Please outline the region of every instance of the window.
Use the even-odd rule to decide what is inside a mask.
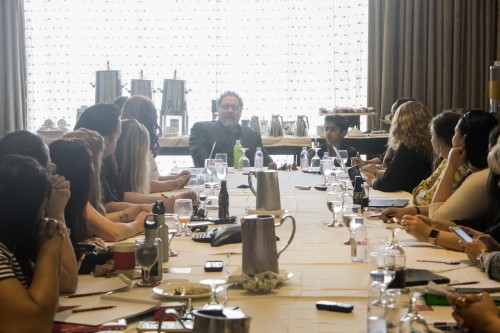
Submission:
[[[367,37],[368,5],[366,0],[240,0],[236,2],[228,0],[181,0],[175,1],[153,0],[25,0],[28,71],[28,130],[35,130],[49,118],[55,122],[64,118],[71,129],[75,124],[77,108],[94,104],[95,92],[91,85],[98,70],[105,70],[108,60],[111,69],[121,71],[123,84],[128,82],[123,91],[126,96],[131,79],[138,79],[142,70],[146,79],[154,80],[155,88],[161,88],[165,79],[172,79],[176,70],[178,80],[186,80],[186,87],[191,90],[186,97],[190,124],[196,121],[211,119],[211,101],[227,90],[237,91],[244,100],[243,118],[249,118],[253,115],[270,119],[271,113],[291,117],[301,114],[316,116],[320,107],[349,106],[366,106],[367,76]],[[153,97],[157,108],[161,107],[161,92],[156,92]]]

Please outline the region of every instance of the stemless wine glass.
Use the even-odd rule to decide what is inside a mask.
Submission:
[[[327,199],[326,197],[327,205],[328,209],[332,212],[333,216],[333,221],[330,223],[326,225],[329,227],[343,227],[343,224],[338,222],[338,214],[342,211],[343,203],[342,196],[342,192],[335,192],[329,191],[327,194]]]
[[[142,280],[135,284],[140,287],[149,287],[154,286],[158,283],[155,281],[151,281],[150,276],[150,271],[152,267],[156,262],[158,258],[158,244],[156,239],[149,241],[144,240],[146,239],[136,239],[135,242],[135,255],[137,262],[141,267],[143,271]]]
[[[401,318],[399,325],[399,332],[406,333],[416,332],[420,332],[424,333],[431,332],[423,316],[419,314],[416,302],[417,298],[423,294],[418,291],[414,291],[411,295],[410,310],[405,316]]]
[[[176,235],[185,237],[187,236],[191,236],[190,232],[186,225],[190,220],[193,213],[193,205],[191,199],[176,199],[174,205],[174,212],[177,217],[177,221],[181,224],[180,231],[181,232]]]
[[[221,279],[205,279],[200,281],[200,284],[206,285],[210,287],[211,290],[210,301],[202,308],[207,309],[211,309],[215,310],[217,309],[221,309],[224,307],[216,300],[217,287],[221,286],[227,283],[227,280]]]
[[[378,281],[381,292],[381,302],[385,303],[384,295],[388,285],[392,282],[395,277],[395,263],[396,259],[393,253],[383,250],[379,251],[370,253],[370,261],[374,269],[370,270],[370,275],[373,281]]]
[[[242,152],[242,155],[238,161],[238,168],[243,171],[249,170],[250,166],[250,162],[247,156],[246,155],[246,151],[250,148],[241,148]]]
[[[324,184],[327,185],[328,185],[328,176],[331,174],[332,170],[332,163],[330,159],[328,158],[329,159],[324,159],[320,161],[320,170],[324,177]]]
[[[313,147],[312,150],[314,150],[315,154],[311,159],[310,162],[310,166],[309,170],[312,172],[319,172],[320,170],[320,166],[321,160],[318,155],[318,151],[322,148],[318,147]]]
[[[362,210],[361,205],[357,204],[344,203],[342,211],[343,213],[343,221],[344,225],[348,228],[349,232],[349,238],[345,241],[344,242],[345,245],[350,245],[351,243],[350,235],[352,227],[351,222],[357,217],[363,216],[362,215]]]

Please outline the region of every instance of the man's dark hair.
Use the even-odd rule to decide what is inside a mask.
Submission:
[[[217,101],[217,109],[220,109],[220,106],[223,99],[224,98],[228,96],[233,96],[237,98],[240,106],[240,110],[244,109],[243,108],[243,101],[242,99],[236,92],[232,91],[226,91],[221,95]]]
[[[346,118],[340,115],[326,115],[324,120],[325,124],[327,122],[332,122],[342,131],[347,131],[349,127],[349,124]]]

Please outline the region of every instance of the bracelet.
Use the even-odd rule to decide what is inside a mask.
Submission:
[[[480,268],[483,270],[485,270],[485,268],[482,260],[486,251],[484,248],[482,251],[481,249],[481,251],[476,258],[476,260],[478,260]]]
[[[413,206],[416,208],[417,214],[420,214],[420,208],[417,206]]]
[[[126,212],[122,211],[120,211],[119,216],[120,222],[121,222],[125,223],[129,221],[128,216],[128,214]]]

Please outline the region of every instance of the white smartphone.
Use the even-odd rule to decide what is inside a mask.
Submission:
[[[473,241],[473,239],[463,230],[459,227],[454,227],[450,226],[449,229],[453,232],[460,238],[464,241],[469,243]]]

